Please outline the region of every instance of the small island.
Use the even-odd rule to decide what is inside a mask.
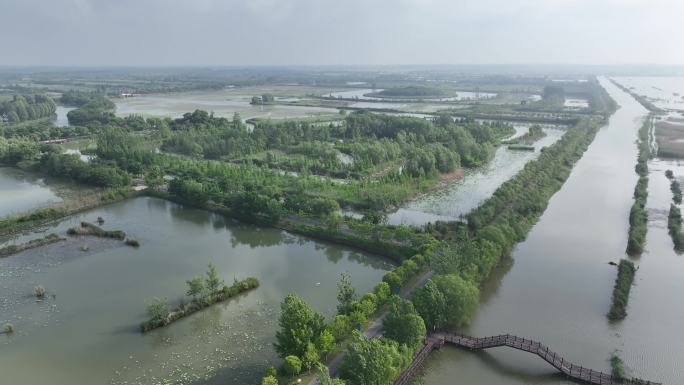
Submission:
[[[407,99],[424,98],[431,99],[447,97],[456,95],[450,95],[442,88],[423,86],[408,86],[402,87],[390,88],[377,92],[367,94],[364,96],[399,99]]]
[[[259,283],[256,278],[250,277],[240,281],[236,279],[231,286],[226,285],[223,280],[219,277],[214,265],[210,263],[205,279],[200,275],[186,281],[188,288],[186,295],[193,297],[188,304],[182,303],[174,309],[170,309],[166,301],[156,298],[148,305],[147,309],[150,319],[144,322],[140,325],[141,332],[145,333],[157,328],[163,327],[212,305],[221,302],[258,287]]]

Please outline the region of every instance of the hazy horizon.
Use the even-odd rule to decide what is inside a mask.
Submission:
[[[679,66],[684,64],[684,53],[672,44],[684,35],[678,21],[684,12],[684,4],[674,0],[657,0],[646,3],[638,0],[525,0],[514,2],[499,0],[467,0],[455,2],[446,0],[352,0],[341,2],[326,0],[259,0],[237,1],[199,0],[188,2],[172,0],[121,1],[91,0],[0,0],[0,43],[3,48],[0,66],[95,67],[186,67],[315,66],[518,65],[531,66],[540,65]]]

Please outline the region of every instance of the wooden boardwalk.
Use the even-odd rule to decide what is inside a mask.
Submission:
[[[639,385],[659,385],[661,384],[636,378],[626,379],[615,379],[612,375],[573,364],[541,343],[511,335],[500,335],[491,337],[477,338],[447,333],[434,333],[427,338],[424,346],[416,355],[411,365],[393,384],[398,385],[405,385],[409,383],[411,378],[420,368],[433,349],[441,347],[445,343],[473,350],[477,350],[501,347],[508,347],[534,354],[540,357],[559,371],[570,378],[583,382],[600,385],[622,385],[626,384]]]

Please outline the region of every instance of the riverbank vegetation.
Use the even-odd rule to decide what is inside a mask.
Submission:
[[[609,320],[614,321],[620,320],[625,318],[627,314],[626,310],[628,303],[630,292],[636,270],[634,263],[623,258],[618,265],[618,272],[613,292],[611,308],[608,314]]]
[[[633,197],[634,201],[630,211],[629,219],[630,225],[627,249],[627,253],[632,256],[639,255],[643,252],[645,243],[646,242],[648,215],[646,208],[646,204],[648,193],[648,162],[652,157],[650,141],[650,133],[652,126],[652,116],[648,116],[644,121],[638,132],[638,139],[637,144],[638,148],[637,163],[635,168],[638,178]]]
[[[165,300],[155,299],[148,305],[147,312],[150,317],[148,321],[143,322],[140,326],[141,332],[145,333],[154,329],[166,326],[182,318],[190,315],[214,304],[221,302],[258,287],[260,282],[255,278],[247,278],[241,281],[235,280],[231,286],[226,285],[219,276],[214,265],[210,264],[205,277],[199,276],[194,277],[186,282],[188,288],[186,293],[191,299],[189,303],[181,303],[178,307],[171,309]]]
[[[58,235],[53,233],[42,238],[34,239],[22,244],[15,244],[6,246],[0,249],[0,258],[7,257],[13,254],[16,254],[26,250],[39,247],[58,242],[65,240],[66,239]]]

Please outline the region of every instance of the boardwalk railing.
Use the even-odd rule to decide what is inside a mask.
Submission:
[[[408,369],[406,370],[395,380],[394,385],[405,385],[409,384],[412,378],[421,367],[425,360],[433,350],[442,346],[445,340],[442,338],[437,338],[429,337],[425,339],[425,344],[417,353]]]
[[[425,346],[417,353],[410,367],[395,381],[395,385],[407,385],[410,379],[420,367],[432,350],[446,343],[474,350],[486,349],[505,346],[537,355],[565,375],[579,381],[600,385],[661,385],[657,383],[636,378],[627,379],[615,378],[612,375],[573,364],[546,346],[538,342],[508,334],[481,338],[477,338],[447,333],[434,333],[427,338]]]

